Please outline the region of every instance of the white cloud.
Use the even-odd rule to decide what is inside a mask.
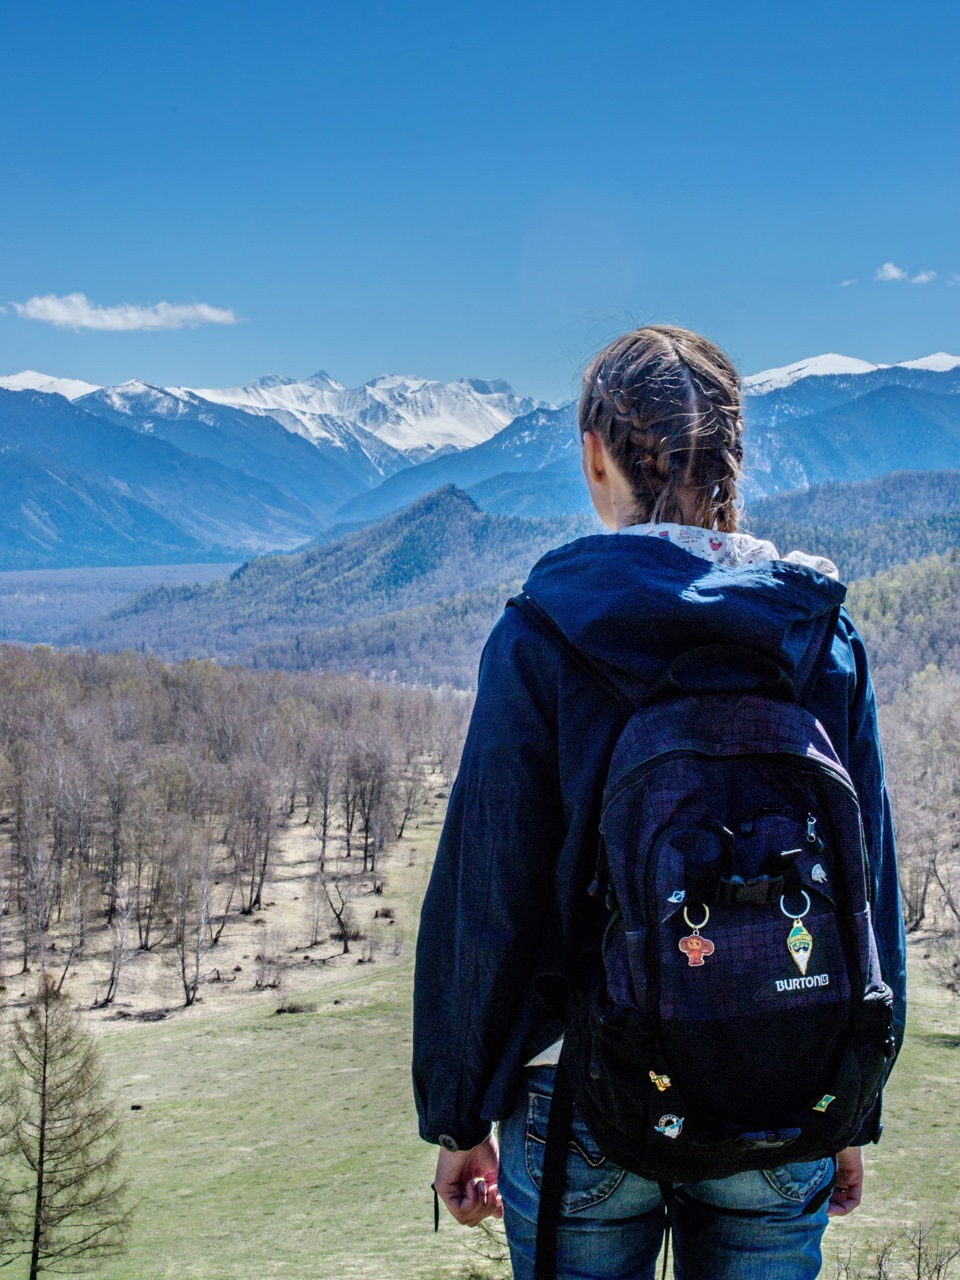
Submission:
[[[150,306],[127,304],[104,306],[94,304],[82,292],[59,296],[52,294],[31,297],[24,303],[11,303],[19,317],[44,322],[58,327],[107,331],[124,331],[177,329],[205,324],[233,325],[240,319],[233,310],[216,308],[204,303],[173,304],[163,301]]]
[[[878,267],[874,274],[876,280],[886,282],[903,280],[907,278],[907,272],[891,262],[885,262],[882,266]]]
[[[927,270],[919,272],[910,278],[910,284],[923,284],[928,283],[935,279],[937,275],[936,271]]]
[[[856,278],[851,278],[849,279],[845,279],[840,282],[839,287],[850,287],[858,282]]]
[[[947,282],[949,286],[953,286],[960,285],[960,274],[954,273],[948,282]]]

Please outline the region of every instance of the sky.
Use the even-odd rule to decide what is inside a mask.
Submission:
[[[522,392],[555,401],[570,397],[588,355],[621,330],[651,321],[687,324],[722,344],[746,374],[832,350],[882,363],[960,349],[960,79],[956,74],[960,8],[954,1],[762,3],[485,0],[479,5],[311,0],[0,1],[0,375],[28,368],[105,384],[137,377],[162,385],[232,386],[271,372],[303,377],[323,369],[349,386],[388,371],[432,378],[503,377]]]

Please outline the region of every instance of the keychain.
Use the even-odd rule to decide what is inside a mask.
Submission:
[[[806,974],[813,945],[813,937],[802,922],[809,910],[811,905],[809,896],[804,889],[800,891],[805,900],[805,906],[802,912],[796,915],[785,908],[783,895],[780,899],[780,909],[786,917],[793,920],[793,925],[788,935],[786,944],[792,959],[802,974]]]
[[[679,948],[686,956],[690,967],[703,967],[705,957],[712,955],[715,950],[715,945],[711,940],[700,935],[700,930],[706,926],[710,917],[710,911],[707,905],[703,903],[704,918],[699,925],[695,925],[690,921],[687,908],[683,909],[683,917],[686,923],[693,931],[691,935],[683,937],[679,940]]]

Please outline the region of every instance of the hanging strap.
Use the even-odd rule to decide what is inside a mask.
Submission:
[[[673,1214],[676,1191],[674,1185],[669,1182],[657,1182],[664,1204],[664,1233],[662,1255],[662,1265],[661,1280],[667,1280],[668,1268],[673,1220]]]
[[[565,1178],[566,1154],[573,1111],[573,1099],[568,1076],[563,1064],[563,1050],[555,1071],[553,1092],[549,1111],[543,1161],[543,1169],[538,1206],[534,1280],[557,1280],[557,1237]]]

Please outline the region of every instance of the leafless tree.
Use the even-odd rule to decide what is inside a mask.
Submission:
[[[200,982],[203,976],[203,960],[210,945],[208,929],[209,921],[211,877],[207,850],[198,849],[192,832],[187,829],[182,831],[173,853],[173,922],[172,935],[184,997],[185,1008],[195,1003]]]
[[[133,909],[133,904],[127,888],[123,885],[113,896],[116,906],[111,928],[110,972],[105,993],[96,1003],[97,1007],[105,1007],[113,1003],[118,992],[121,975],[124,966],[134,953],[128,942]]]

